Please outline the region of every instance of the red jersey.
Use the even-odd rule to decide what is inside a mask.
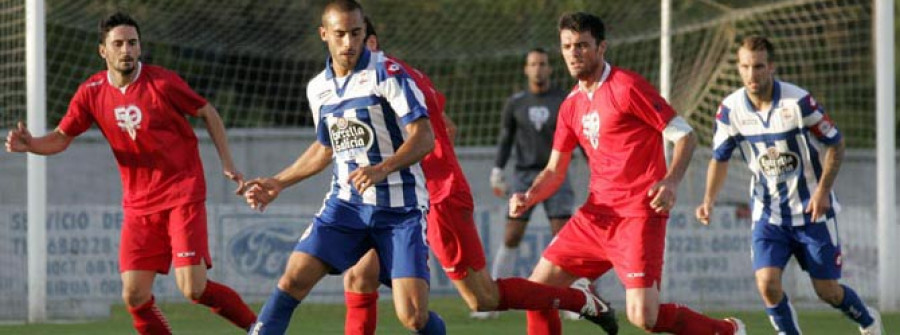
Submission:
[[[424,94],[430,122],[432,126],[435,139],[435,145],[433,151],[420,162],[426,178],[426,185],[431,203],[437,203],[445,199],[453,192],[464,192],[471,195],[470,188],[456,156],[451,139],[449,137],[443,115],[446,99],[444,95],[436,90],[430,79],[424,73],[393,57],[388,58],[401,65],[404,69],[413,79],[417,86]]]
[[[78,136],[95,123],[106,138],[118,163],[123,189],[123,206],[138,214],[151,213],[182,204],[205,200],[206,190],[202,164],[199,154],[197,138],[185,115],[196,116],[197,110],[206,105],[207,101],[196,93],[174,72],[152,65],[140,65],[136,79],[122,91],[111,84],[106,70],[95,74],[79,87],[71,101],[67,112],[58,126],[67,136]]]
[[[561,152],[571,152],[579,143],[587,156],[591,171],[590,190],[587,202],[578,210],[585,214],[597,216],[630,217],[647,217],[668,216],[651,210],[647,194],[651,186],[662,179],[667,173],[661,132],[676,113],[648,82],[638,74],[606,64],[600,83],[591,96],[576,87],[560,107],[553,148]]]

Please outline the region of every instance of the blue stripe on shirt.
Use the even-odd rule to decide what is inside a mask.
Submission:
[[[385,124],[391,136],[392,146],[396,152],[405,141],[402,135],[402,131],[397,121],[397,117],[395,113],[388,104],[383,104],[384,116]],[[413,207],[418,205],[416,191],[415,178],[411,172],[409,167],[397,171],[399,174],[403,183],[403,202],[405,207]]]
[[[328,105],[324,105],[320,107],[320,117],[324,117],[325,115],[340,112],[351,109],[361,109],[380,104],[383,100],[383,99],[375,95],[368,95],[370,96],[359,97],[342,100],[340,103]]]
[[[772,143],[781,140],[787,140],[796,135],[800,133],[800,128],[794,128],[790,130],[785,132],[765,134],[753,135],[743,135],[743,139],[744,139],[752,143],[757,143],[761,142]]]

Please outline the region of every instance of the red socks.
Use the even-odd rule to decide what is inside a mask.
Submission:
[[[377,322],[377,306],[378,292],[366,293],[358,293],[345,291],[345,300],[347,313],[345,320],[345,335],[371,335],[375,333]]]
[[[538,310],[559,309],[572,311],[578,313],[586,303],[586,298],[583,292],[569,287],[554,287],[534,282],[521,278],[504,278],[496,280],[500,294],[500,301],[497,310],[517,309],[528,310]]]
[[[558,310],[554,309],[549,310],[530,310],[526,312],[527,320],[527,335],[561,335],[561,323]]]
[[[141,334],[154,335],[165,334],[167,335],[172,333],[169,325],[165,318],[155,304],[155,299],[151,296],[150,300],[142,305],[135,307],[128,307],[128,311],[132,316],[134,328]]]
[[[204,291],[198,300],[193,302],[209,306],[212,312],[221,316],[242,329],[248,329],[256,320],[256,316],[242,300],[236,292],[227,286],[208,280]]]
[[[656,323],[651,331],[655,333],[660,332],[666,332],[674,334],[706,334],[729,335],[733,334],[734,330],[733,326],[729,321],[714,319],[699,313],[679,304],[660,304],[659,312]]]

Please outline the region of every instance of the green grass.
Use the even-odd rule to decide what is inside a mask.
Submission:
[[[525,334],[525,312],[510,312],[503,314],[499,320],[477,321],[468,318],[468,311],[459,298],[444,298],[432,300],[432,309],[441,314],[447,324],[449,334],[481,335]],[[46,334],[62,335],[67,334],[133,334],[130,317],[121,306],[113,306],[111,319],[81,323],[18,325],[0,325],[0,334],[15,334],[19,335]],[[176,334],[242,334],[235,327],[201,307],[188,304],[160,304]],[[300,306],[294,315],[289,334],[342,334],[344,313],[342,305],[311,304]],[[800,322],[805,333],[820,335],[837,335],[858,334],[855,325],[834,310],[800,311]],[[748,326],[749,334],[771,334],[775,333],[762,310],[750,312],[730,313],[710,313],[717,317],[733,315],[742,319]],[[390,301],[379,304],[379,314],[378,334],[408,334],[396,319]],[[564,334],[602,334],[601,330],[586,321],[563,321]],[[900,313],[882,315],[888,334],[900,330]],[[620,314],[621,335],[646,334],[625,322],[624,315]],[[254,309],[258,310],[259,306],[255,304]]]

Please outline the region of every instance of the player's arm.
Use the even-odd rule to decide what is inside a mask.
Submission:
[[[715,127],[713,141],[713,148],[712,157],[708,166],[706,185],[703,201],[695,210],[695,217],[702,223],[708,225],[710,220],[717,197],[726,180],[729,163],[733,150],[738,146],[734,136],[738,134],[736,130],[732,128],[729,118],[730,110],[723,104],[716,113]]]
[[[547,165],[537,176],[529,189],[524,193],[517,193],[512,195],[510,199],[510,216],[515,217],[519,216],[529,208],[543,201],[553,195],[565,180],[569,165],[571,161],[572,151],[562,152],[555,149],[551,151]]]
[[[349,180],[360,193],[364,192],[368,188],[385,179],[391,173],[405,168],[418,162],[434,149],[434,135],[430,122],[427,117],[421,117],[409,123],[405,127],[409,135],[397,150],[395,154],[376,165],[372,166],[361,167],[350,173]]]
[[[652,197],[650,205],[658,214],[669,210],[674,207],[676,200],[676,191],[686,172],[692,156],[697,144],[697,140],[692,129],[682,117],[678,116],[674,116],[668,123],[663,131],[663,135],[665,139],[674,143],[672,160],[668,169],[665,177],[650,188],[648,192],[648,197]]]
[[[6,140],[5,147],[8,152],[28,152],[41,155],[52,155],[64,151],[75,138],[67,135],[63,131],[58,128],[51,132],[41,137],[33,137],[23,122],[18,122],[16,128],[9,131]]]
[[[729,163],[728,161],[720,161],[715,159],[711,159],[708,166],[705,191],[703,201],[697,209],[695,214],[698,220],[705,225],[710,224],[710,218],[717,196],[725,182],[727,175]]]
[[[813,221],[822,216],[831,208],[830,195],[835,181],[843,161],[845,152],[845,144],[843,138],[840,138],[837,143],[826,147],[824,158],[822,175],[819,181],[816,189],[805,212],[810,213]]]
[[[197,111],[197,116],[203,120],[206,125],[207,131],[215,146],[223,168],[224,175],[229,179],[234,181],[239,185],[236,194],[243,194],[244,182],[243,175],[235,168],[229,147],[224,124],[218,112],[211,104],[207,103]]]
[[[493,193],[499,197],[506,197],[507,185],[505,181],[503,170],[509,159],[515,136],[516,130],[516,125],[513,113],[513,100],[509,99],[504,107],[502,114],[502,120],[499,138],[498,139],[497,153],[494,167],[491,172],[490,181]]]
[[[803,125],[808,128],[813,136],[827,146],[824,158],[822,175],[805,211],[811,214],[811,218],[814,222],[821,216],[825,215],[831,207],[830,195],[844,156],[845,144],[841,134],[822,108],[810,94],[797,101],[801,112]]]
[[[246,183],[247,192],[245,194],[246,201],[252,208],[262,210],[280,194],[280,191],[312,176],[317,174],[323,170],[331,163],[332,149],[317,141],[315,141],[293,163],[274,176],[266,178],[257,178]]]

